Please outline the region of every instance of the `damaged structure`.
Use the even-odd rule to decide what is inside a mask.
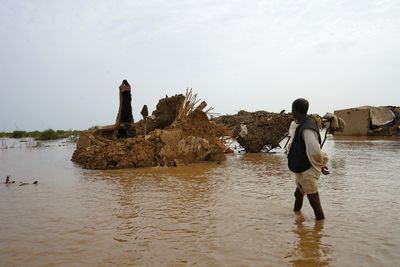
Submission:
[[[102,127],[96,130],[82,132],[79,137],[76,149],[73,154],[72,161],[87,169],[106,169],[129,168],[161,166],[174,166],[205,161],[220,162],[226,160],[225,153],[233,152],[229,146],[232,141],[237,141],[246,152],[255,153],[263,151],[268,151],[279,146],[280,142],[288,136],[288,131],[292,116],[283,112],[275,113],[263,111],[251,112],[241,111],[237,114],[220,116],[210,120],[208,115],[212,108],[207,108],[207,103],[197,99],[197,95],[192,93],[192,90],[187,90],[185,95],[181,94],[160,99],[155,109],[149,117],[147,104],[143,106],[141,113],[143,119],[137,122],[133,121],[131,102],[131,87],[125,79],[120,86],[120,104],[115,124]]]
[[[264,150],[268,151],[274,148],[279,147],[279,143],[287,136],[289,127],[292,120],[292,115],[283,112],[279,113],[275,113],[264,111],[250,112],[240,111],[235,115],[225,115],[212,119],[219,124],[229,127],[231,129],[236,140],[248,153],[257,153]]]
[[[228,128],[209,120],[207,113],[210,110],[205,110],[207,103],[196,99],[197,95],[188,90],[185,95],[177,95],[170,97],[166,97],[160,100],[151,116],[147,116],[147,106],[142,109],[143,120],[123,126],[131,136],[124,138],[118,138],[118,132],[122,127],[118,120],[118,114],[116,124],[104,127],[94,131],[86,131],[81,134],[78,140],[76,149],[71,159],[84,168],[93,169],[132,168],[159,166],[173,166],[204,161],[220,162],[226,159],[224,154],[231,151],[222,140],[231,134]]]
[[[364,106],[360,107],[341,110],[337,110],[333,113],[342,119],[346,122],[346,127],[343,132],[335,132],[335,136],[400,136],[400,107],[387,106],[383,107]]]

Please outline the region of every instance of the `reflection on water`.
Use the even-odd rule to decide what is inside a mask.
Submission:
[[[39,186],[0,185],[0,266],[99,266],[122,265],[145,266],[286,266],[396,266],[399,260],[400,236],[398,207],[400,203],[399,159],[400,143],[396,140],[341,140],[328,140],[324,148],[330,156],[331,175],[320,178],[321,199],[327,219],[323,222],[315,222],[312,210],[306,200],[301,215],[292,213],[295,186],[294,179],[287,169],[287,161],[284,153],[245,155],[229,155],[227,162],[220,164],[200,164],[174,168],[133,169],[100,171],[82,170],[69,161],[74,148],[53,146],[36,149],[16,149],[0,150],[0,178],[11,173],[13,180],[29,182],[39,180]]]
[[[296,255],[296,259],[289,261],[292,266],[300,267],[305,266],[328,266],[330,261],[330,250],[329,245],[323,243],[321,240],[323,236],[324,225],[325,221],[315,221],[313,227],[305,226],[304,217],[300,213],[296,219],[296,225],[297,227],[294,231],[298,239],[297,243],[296,243],[293,255]]]

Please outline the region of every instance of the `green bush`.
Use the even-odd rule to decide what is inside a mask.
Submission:
[[[28,132],[24,131],[2,132],[0,132],[0,138],[8,137],[9,138],[24,138],[29,137],[33,138],[37,140],[53,140],[58,139],[67,138],[71,136],[75,136],[75,137],[79,135],[81,131],[75,130],[57,130],[49,129],[42,132],[40,131],[32,131]]]
[[[52,129],[48,129],[40,133],[40,135],[35,139],[40,140],[53,140],[61,138],[57,133],[57,132]]]
[[[13,131],[11,135],[11,138],[22,138],[27,136],[27,135],[26,131]]]

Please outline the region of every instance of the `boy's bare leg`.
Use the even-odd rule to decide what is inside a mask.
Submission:
[[[312,207],[313,208],[316,219],[317,220],[321,220],[325,219],[325,218],[320,201],[319,194],[318,192],[313,194],[308,194],[307,196],[309,200],[309,202]]]
[[[301,192],[299,188],[297,186],[295,193],[294,192],[295,200],[294,209],[292,209],[296,212],[301,210],[303,204],[303,200],[304,196]]]

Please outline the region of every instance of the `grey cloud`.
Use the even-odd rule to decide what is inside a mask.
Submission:
[[[134,84],[134,116],[139,119],[139,111],[144,103],[153,108],[158,98],[183,91],[187,87],[192,87],[220,113],[231,113],[241,109],[278,111],[289,108],[292,100],[300,95],[311,100],[311,111],[321,113],[335,109],[367,104],[376,105],[393,104],[400,96],[398,70],[400,66],[400,1],[316,1],[104,1],[0,1],[0,93],[0,130],[59,128],[86,128],[94,124],[107,124],[113,122],[118,105],[117,88],[121,80],[126,78]]]

